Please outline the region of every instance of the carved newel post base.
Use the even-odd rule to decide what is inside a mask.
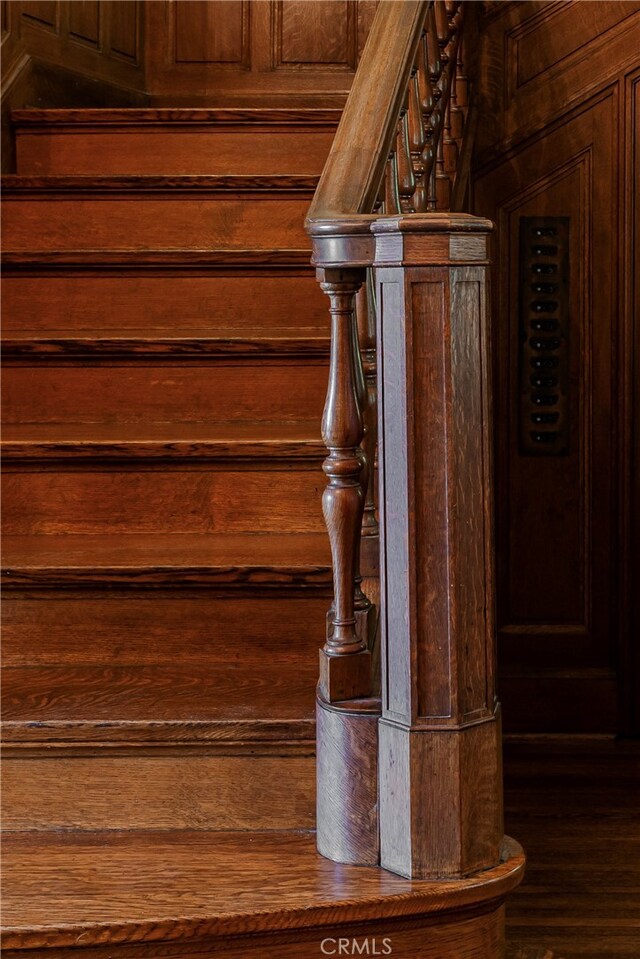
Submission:
[[[408,878],[457,879],[498,866],[503,839],[500,724],[495,695],[491,433],[489,374],[490,357],[486,291],[488,222],[460,213],[384,218],[375,223],[378,327],[381,555],[382,711],[379,732],[379,756],[381,865]]]

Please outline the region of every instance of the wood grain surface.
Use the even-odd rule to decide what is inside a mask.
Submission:
[[[246,175],[264,173],[283,174],[320,174],[330,148],[341,111],[316,109],[174,109],[151,108],[144,110],[87,110],[14,111],[12,117],[16,132],[17,167],[26,175],[82,175],[89,169],[100,175],[132,174],[215,175],[227,174]]]
[[[106,536],[102,535],[5,536],[5,584],[38,585],[108,583],[169,585],[173,582],[236,585],[251,583],[267,588],[298,584],[326,586],[330,581],[329,547],[325,535],[318,533],[280,535],[274,533],[267,536],[246,533],[211,536],[185,534],[163,535],[130,534]]]
[[[224,936],[260,930],[334,926],[347,916],[351,922],[375,919],[431,915],[493,901],[494,908],[520,877],[523,864],[520,848],[511,840],[506,847],[509,860],[479,877],[455,883],[413,883],[375,868],[346,866],[332,863],[316,854],[314,835],[301,833],[249,833],[130,832],[76,835],[13,833],[5,841],[5,880],[10,883],[5,902],[5,948],[96,943]],[[63,878],[52,901],[46,889],[54,875]],[[50,914],[55,900],[55,918]]]

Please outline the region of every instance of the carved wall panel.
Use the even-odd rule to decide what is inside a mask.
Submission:
[[[477,157],[488,162],[515,137],[540,130],[554,118],[559,117],[616,78],[628,68],[637,65],[637,51],[640,44],[640,0],[561,0],[551,3],[540,0],[527,0],[527,3],[499,3],[489,18],[483,33],[479,83],[483,101],[483,122],[478,128]]]
[[[89,77],[97,78],[137,89],[143,88],[142,63],[142,26],[143,0],[13,0],[3,7],[3,78],[9,77],[14,69],[23,64],[25,55]]]
[[[176,63],[238,64],[247,67],[250,58],[249,39],[249,2],[245,0],[221,0],[215,3],[204,3],[199,0],[181,0],[172,6],[172,27],[174,34]]]
[[[356,4],[345,0],[318,0],[310,4],[305,0],[278,0],[273,5],[273,69],[326,69],[354,71],[357,64],[357,33]]]
[[[496,221],[494,332],[496,377],[497,547],[500,694],[507,732],[612,732],[628,728],[632,657],[629,635],[629,500],[631,432],[630,396],[634,302],[630,213],[638,191],[637,156],[624,158],[632,128],[631,88],[624,75],[640,61],[640,4],[611,2],[554,4],[530,3],[498,5],[485,26],[481,59],[483,98],[473,176],[473,211]],[[565,237],[540,237],[531,264],[559,272],[539,277],[541,283],[567,273],[567,290],[539,294],[546,311],[553,302],[555,313],[533,313],[529,298],[523,315],[522,229],[554,222]],[[528,419],[542,412],[557,413],[557,426],[544,424],[546,454],[536,456]],[[522,365],[540,357],[557,361],[553,368],[533,372],[549,379],[529,389]],[[553,405],[531,405],[536,396]],[[523,424],[532,442],[523,442]],[[626,191],[618,187],[626,171]]]
[[[194,98],[207,98],[207,102],[250,104],[281,97],[283,103],[303,105],[321,100],[342,102],[349,89],[375,10],[375,0],[262,0],[256,3],[245,0],[150,0],[145,5],[147,40],[147,85],[152,96],[158,100]]]

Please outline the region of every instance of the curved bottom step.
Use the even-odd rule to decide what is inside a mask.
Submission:
[[[316,959],[324,955],[391,955],[408,959],[497,959],[503,955],[504,897],[520,881],[525,863],[521,847],[507,838],[504,863],[478,876],[457,882],[412,882],[377,868],[339,865],[317,855],[313,832],[124,832],[80,833],[29,832],[7,834],[4,843],[4,957],[100,959],[117,956],[174,959],[220,955],[235,958],[255,956],[264,959]]]

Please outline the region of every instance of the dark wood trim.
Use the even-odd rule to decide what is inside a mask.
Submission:
[[[280,590],[284,587],[325,588],[332,582],[326,538],[323,534],[298,533],[264,536],[257,533],[201,535],[196,534],[104,536],[76,535],[44,536],[4,536],[4,587],[86,587],[104,585],[132,587],[195,586],[244,588],[254,586],[264,590]],[[233,562],[238,550],[247,555],[248,549],[256,559],[249,563]]]
[[[133,193],[137,195],[152,194],[157,197],[174,198],[176,194],[200,195],[239,194],[250,199],[253,195],[281,197],[291,195],[312,195],[318,183],[318,176],[286,175],[239,176],[191,175],[169,176],[147,175],[113,176],[48,176],[36,177],[7,174],[2,179],[4,197],[13,199],[30,198],[33,194],[42,197],[70,194],[77,200],[85,196],[117,195]]]
[[[178,461],[190,465],[193,461],[215,463],[247,463],[276,465],[308,463],[312,466],[320,466],[325,450],[319,437],[295,440],[262,439],[258,436],[244,440],[188,438],[188,428],[182,437],[172,438],[170,432],[166,439],[145,439],[144,434],[138,438],[121,439],[92,438],[91,432],[95,433],[95,424],[90,425],[86,437],[46,439],[46,428],[42,429],[43,438],[31,439],[3,439],[0,445],[5,463],[56,464],[80,461],[95,464],[133,462],[142,467],[151,463]],[[121,429],[116,427],[112,433],[121,435]]]
[[[306,336],[296,336],[295,331],[286,335],[271,338],[266,330],[262,335],[244,336],[237,331],[230,331],[228,337],[221,330],[219,335],[186,337],[155,336],[141,337],[76,336],[16,337],[10,335],[2,340],[4,362],[36,359],[40,362],[48,360],[105,360],[112,358],[136,360],[155,358],[162,361],[204,357],[210,360],[216,358],[249,358],[260,359],[281,357],[289,359],[314,358],[329,358],[329,338],[318,333]]]
[[[303,273],[310,273],[313,269],[309,261],[309,250],[266,249],[262,250],[217,249],[211,250],[92,251],[6,252],[2,254],[1,263],[8,274],[26,271],[45,275],[58,270],[73,271],[112,270],[152,271],[156,270],[189,271],[204,271],[229,269],[261,271],[295,269]]]
[[[289,127],[295,129],[310,127],[318,127],[332,129],[338,125],[342,112],[340,108],[314,108],[259,107],[253,108],[225,107],[158,107],[141,108],[105,108],[98,110],[87,108],[45,109],[13,109],[11,116],[14,126],[31,131],[43,129],[88,131],[86,127],[100,129],[167,126],[173,133],[199,126],[222,128],[240,128],[248,125],[253,131],[264,127],[270,131],[274,127]]]
[[[243,749],[260,749],[262,745],[277,744],[283,748],[290,742],[302,742],[310,753],[315,752],[315,719],[299,719],[286,720],[260,719],[239,720],[145,721],[26,721],[5,720],[2,725],[2,746],[13,748],[15,754],[28,759],[34,750],[45,751],[50,755],[88,747],[115,750],[137,747],[137,754],[144,750],[169,746],[224,745],[242,744]]]

